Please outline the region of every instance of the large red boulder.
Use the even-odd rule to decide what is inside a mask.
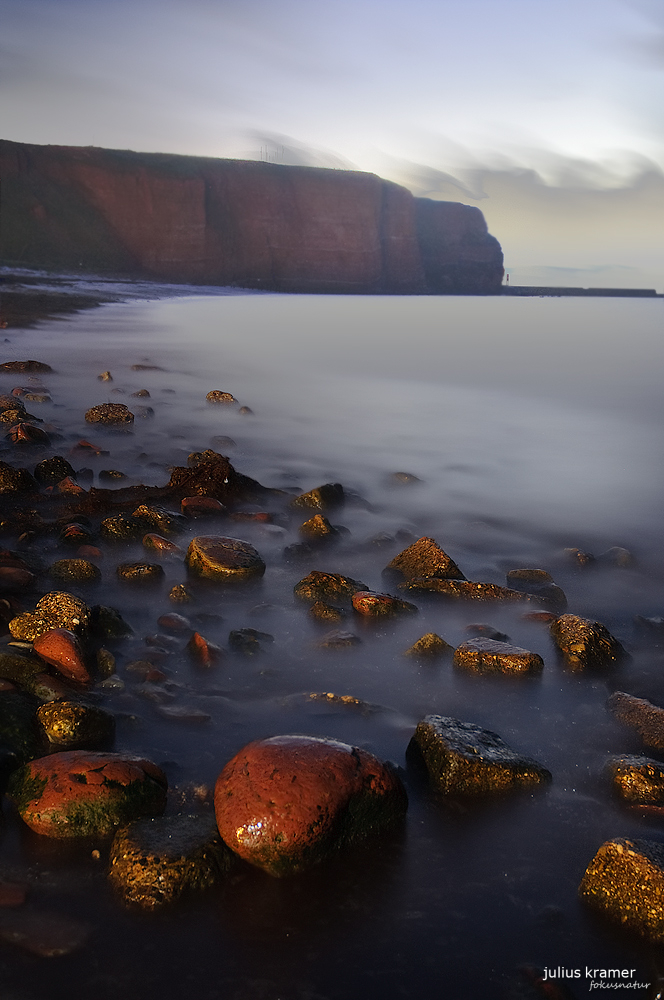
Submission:
[[[8,793],[26,824],[37,833],[56,838],[108,835],[118,826],[142,817],[161,814],[165,808],[167,780],[161,769],[147,760],[129,755],[114,753],[97,753],[80,750],[56,753],[34,760],[15,771],[11,776]]]
[[[243,859],[275,876],[283,876],[309,867],[345,845],[363,839],[403,816],[407,806],[406,792],[393,768],[365,751],[332,739],[287,735],[251,742],[223,768],[215,786],[215,810],[220,833],[227,845]]]

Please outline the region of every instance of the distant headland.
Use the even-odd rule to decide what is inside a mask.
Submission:
[[[248,161],[126,151],[87,147],[43,146],[0,140],[2,264],[11,267],[110,275],[168,282],[220,285],[299,293],[419,294],[502,294],[503,254],[478,207],[414,197],[407,189],[369,173]]]

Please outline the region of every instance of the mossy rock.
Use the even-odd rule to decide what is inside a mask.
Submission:
[[[53,591],[45,595],[37,604],[34,612],[25,612],[10,621],[8,627],[13,637],[19,640],[32,642],[44,632],[57,628],[64,628],[75,633],[78,637],[86,635],[90,619],[90,610],[86,603],[68,592]]]
[[[93,749],[110,743],[113,739],[115,731],[115,719],[113,715],[97,707],[69,701],[60,701],[41,706],[37,711],[36,717],[50,743],[65,749]]]

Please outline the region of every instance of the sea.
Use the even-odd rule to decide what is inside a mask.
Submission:
[[[66,456],[82,437],[107,453],[77,462],[92,469],[94,485],[109,487],[100,472],[120,471],[118,486],[167,483],[170,469],[209,447],[228,456],[235,469],[288,497],[327,483],[342,483],[348,502],[329,517],[345,529],[338,543],[297,561],[283,552],[299,540],[300,517],[280,513],[272,523],[223,523],[217,529],[255,544],[268,566],[262,582],[249,588],[206,588],[186,610],[168,603],[169,587],[187,581],[182,558],[164,559],[165,583],[156,591],[127,592],[115,578],[116,564],[146,557],[140,545],[103,546],[102,581],[90,602],[117,606],[135,633],[117,652],[117,684],[98,693],[119,722],[115,749],[145,755],[164,768],[174,789],[213,784],[225,763],[252,739],[290,733],[335,737],[394,762],[409,792],[405,825],[295,877],[278,879],[243,865],[223,884],[151,914],[123,906],[107,880],[109,845],[54,841],[27,830],[6,801],[0,845],[0,879],[28,884],[27,909],[83,923],[89,932],[84,944],[61,957],[39,957],[10,942],[0,943],[3,1000],[58,1000],[71,997],[221,1000],[469,1000],[537,997],[537,970],[625,968],[651,990],[632,988],[631,996],[655,996],[664,967],[661,950],[594,915],[578,900],[578,884],[601,843],[616,836],[664,841],[664,813],[631,811],[613,796],[605,769],[611,755],[646,752],[636,732],[619,725],[605,706],[612,691],[622,690],[664,705],[664,636],[636,619],[664,617],[664,429],[662,299],[315,296],[188,289],[183,293],[134,298],[2,333],[0,362],[34,358],[53,366],[47,375],[0,374],[0,393],[19,385],[45,385],[53,402],[30,405],[58,436],[55,451]],[[398,552],[420,536],[433,537],[469,579],[504,585],[509,569],[545,568],[567,595],[569,611],[605,624],[632,656],[609,673],[570,673],[558,659],[545,624],[526,619],[520,605],[446,603],[412,597],[419,613],[373,624],[349,616],[343,626],[362,641],[350,649],[324,649],[318,644],[327,630],[293,594],[293,586],[312,569],[344,573],[379,591],[396,593],[382,570]],[[447,802],[436,794],[406,751],[418,721],[432,713],[483,726],[552,771],[546,790],[480,802]],[[180,648],[165,648],[161,665],[168,678],[155,695],[124,669],[169,609],[202,616],[207,639],[227,648],[229,630],[255,628],[273,637],[254,658],[228,652],[217,667],[202,672]],[[478,625],[490,626],[545,660],[537,678],[472,677],[455,670],[449,658],[427,662],[403,655],[421,635],[434,631],[455,647]],[[146,407],[128,434],[105,433],[84,422],[85,410],[104,401]],[[584,973],[555,996],[585,997],[591,981]],[[234,395],[237,406],[211,405],[205,395],[216,388]],[[310,697],[322,693],[353,696],[361,705]],[[164,704],[193,710],[170,719],[160,711]],[[63,555],[46,545],[39,554],[47,563]],[[13,461],[10,443],[3,443],[0,459]],[[179,544],[201,531],[196,521]]]

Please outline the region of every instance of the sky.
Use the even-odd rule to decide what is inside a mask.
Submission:
[[[664,283],[664,3],[655,0],[0,0],[0,137],[20,141],[250,158],[372,171],[409,187],[417,195],[479,205],[505,251],[507,268],[534,281],[541,270],[556,269],[563,284],[617,284]]]

